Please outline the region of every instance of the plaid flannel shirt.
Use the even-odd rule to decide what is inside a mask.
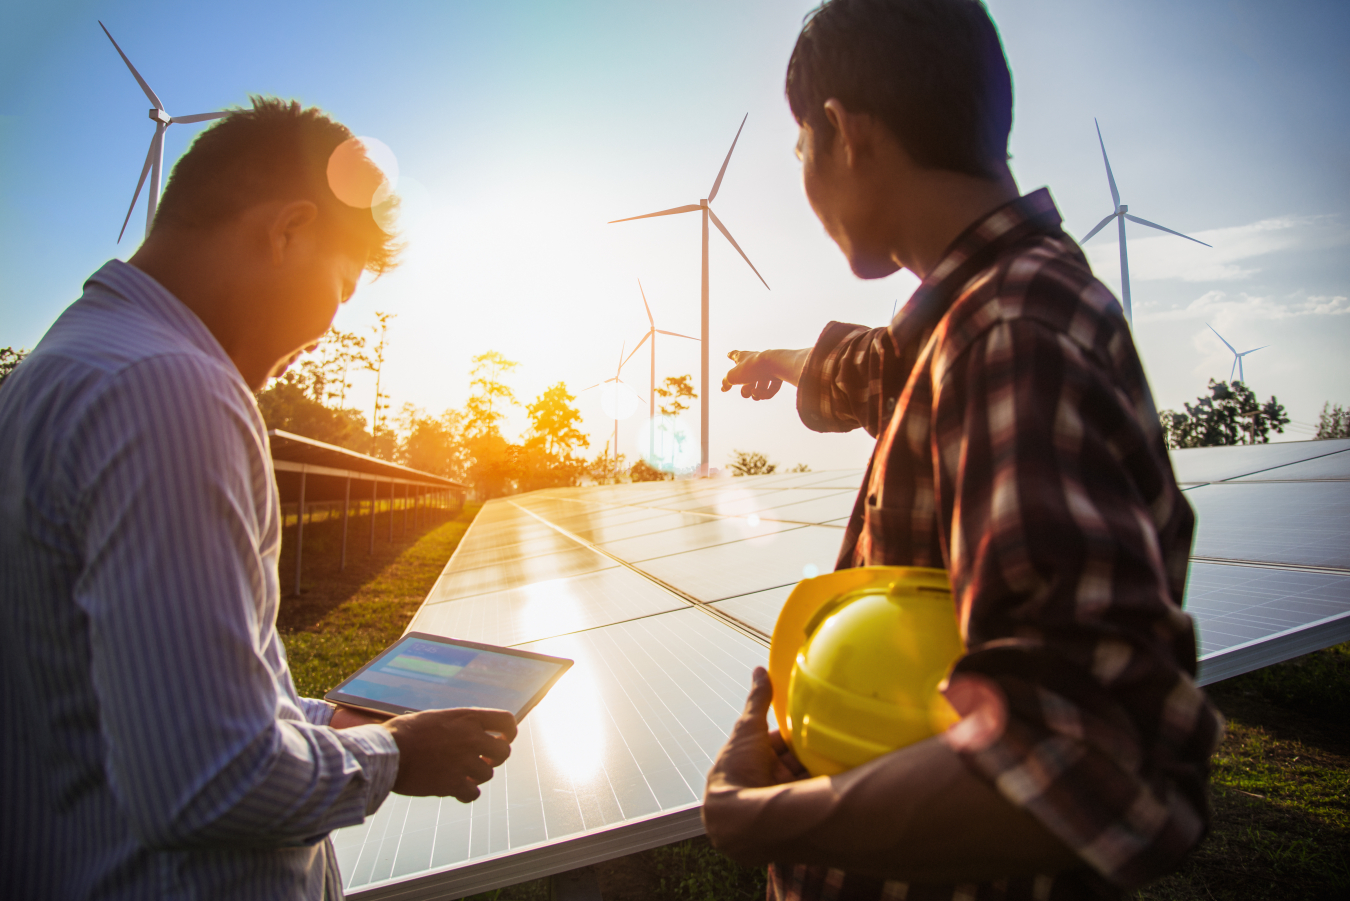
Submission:
[[[974,886],[910,886],[802,865],[772,868],[770,898],[1049,898],[1111,896],[1159,875],[1176,865],[1206,832],[1208,759],[1222,732],[1221,720],[1196,684],[1194,625],[1181,608],[1195,516],[1177,486],[1146,379],[1118,302],[1092,274],[1078,246],[1060,230],[1061,218],[1044,188],[996,210],[960,236],[888,327],[875,329],[830,322],[816,343],[800,382],[797,405],[804,424],[818,432],[865,428],[878,441],[841,550],[839,568],[872,564],[941,567],[948,571],[967,653],[953,669],[995,681],[1008,701],[1007,726],[984,750],[960,752],[965,763],[1077,853],[1084,867],[1066,873]]]

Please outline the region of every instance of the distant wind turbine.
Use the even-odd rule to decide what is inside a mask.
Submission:
[[[163,157],[164,134],[170,124],[186,124],[212,120],[229,115],[228,110],[174,117],[169,115],[158,97],[139,73],[100,20],[100,25],[153,106],[149,111],[149,118],[156,122],[156,129],[130,206],[118,239],[119,244],[148,173],[150,174],[150,186],[147,199],[146,237],[150,233],[157,207],[160,191]]]
[[[649,329],[625,360],[624,364],[635,355],[645,341],[651,340],[650,351],[650,386],[649,409],[649,454],[654,457],[655,451],[654,431],[656,386],[655,382],[656,374],[656,335],[658,334],[698,341],[694,337],[655,328],[652,314],[639,278],[638,282],[647,317],[649,321]]]
[[[1271,346],[1267,345],[1242,352],[1239,352],[1210,325],[1206,323],[1211,330],[1234,355],[1234,361],[1233,366],[1230,370],[1230,383],[1232,379],[1233,372],[1235,369],[1239,377],[1238,380],[1245,385],[1245,377],[1243,371],[1243,357],[1249,354]]]
[[[621,350],[618,359],[615,376],[609,378],[583,389],[582,393],[612,382],[614,383],[615,397],[615,421],[613,438],[614,472],[617,477],[618,446],[619,400],[618,392],[620,384],[632,390],[621,378],[621,371],[627,360],[624,355],[626,348],[626,340],[621,346]]]
[[[1114,218],[1118,225],[1122,288],[1122,299],[1125,318],[1132,326],[1132,309],[1127,256],[1125,219],[1184,238],[1207,247],[1213,247],[1204,242],[1128,213],[1128,205],[1120,203],[1120,195],[1116,185],[1104,146],[1099,125],[1094,118],[1105,165],[1111,194],[1115,210],[1095,226],[1079,243],[1084,244],[1099,232]]]
[[[700,429],[701,457],[699,474],[707,477],[709,470],[709,430],[710,408],[709,373],[709,236],[708,225],[710,220],[742,257],[768,290],[768,285],[712,209],[711,204],[717,194],[728,164],[749,113],[743,120],[707,198],[696,203],[652,213],[612,221],[608,224],[697,211],[702,213],[701,325],[701,396]]]

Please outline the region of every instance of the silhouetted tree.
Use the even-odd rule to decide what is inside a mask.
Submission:
[[[0,385],[29,353],[26,349],[15,350],[12,346],[0,348]]]
[[[771,463],[763,453],[732,450],[732,461],[728,467],[735,476],[744,476],[770,474],[775,472],[777,468],[776,464]]]
[[[1264,404],[1259,403],[1253,392],[1241,382],[1217,382],[1211,379],[1208,385],[1210,396],[1200,396],[1195,404],[1184,403],[1184,413],[1167,410],[1159,414],[1168,448],[1172,449],[1197,447],[1268,443],[1271,429],[1280,434],[1290,421],[1283,406],[1273,396]]]
[[[638,459],[629,470],[629,477],[632,482],[644,482],[666,480],[674,479],[673,473],[667,472],[650,465],[644,460]]]
[[[1344,408],[1340,404],[1333,405],[1326,402],[1319,417],[1318,429],[1315,439],[1350,438],[1350,409]]]

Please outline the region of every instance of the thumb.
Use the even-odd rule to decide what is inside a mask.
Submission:
[[[771,705],[773,694],[773,688],[769,675],[764,667],[756,667],[752,674],[752,687],[747,699],[745,710],[742,716],[764,722],[767,729],[767,713]]]

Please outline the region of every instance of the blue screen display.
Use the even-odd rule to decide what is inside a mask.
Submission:
[[[559,669],[562,664],[490,651],[451,645],[409,637],[339,689],[341,693],[412,710],[464,707],[502,708],[520,716],[522,709]]]

